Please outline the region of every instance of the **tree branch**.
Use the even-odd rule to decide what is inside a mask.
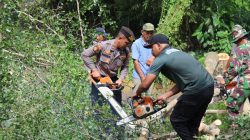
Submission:
[[[35,74],[44,84],[49,85],[46,81],[42,79],[38,73],[37,73],[32,69],[28,67],[24,66],[24,67]]]
[[[32,22],[35,21],[36,21],[43,24],[51,31],[58,36],[60,40],[61,40],[66,44],[67,44],[66,40],[62,39],[62,35],[60,35],[48,25],[42,21],[35,18],[29,14],[26,13],[22,11],[17,10],[15,11],[21,14],[23,14],[29,17],[29,18]]]
[[[41,65],[47,66],[51,65],[55,65],[55,63],[53,62],[51,62],[43,58],[34,58],[34,62]],[[25,58],[25,55],[18,53],[13,52],[3,49],[1,50],[4,52],[18,57]]]
[[[83,35],[82,22],[80,14],[79,2],[80,1],[76,0],[77,6],[78,18],[80,26],[80,30],[82,41],[81,40],[82,46],[84,46],[84,39]]]

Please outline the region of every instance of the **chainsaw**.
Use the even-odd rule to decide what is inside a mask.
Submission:
[[[231,93],[234,89],[236,87],[237,83],[236,81],[232,81],[226,85],[220,85],[215,79],[215,87],[218,88],[219,88],[220,92],[219,91],[219,95],[222,100],[226,100]]]
[[[159,116],[161,114],[157,114],[158,111],[158,113],[164,108],[166,108],[167,104],[167,103],[162,104],[164,105],[160,105],[156,104],[158,100],[154,100],[149,96],[146,96],[142,97],[132,97],[128,98],[128,102],[132,110],[132,115],[117,122],[117,125],[122,125],[130,122],[135,121],[139,119],[142,119],[150,117],[154,118],[155,117]]]
[[[140,119],[144,118],[152,114],[153,114],[166,106],[166,104],[165,104],[162,106],[160,106],[156,104],[157,100],[154,101],[150,96],[144,96],[146,97],[129,98],[128,101],[132,109],[132,114],[135,118]]]
[[[98,78],[99,82],[94,84],[99,87],[101,86],[105,86],[109,88],[110,90],[115,91],[119,91],[123,89],[124,87],[120,85],[120,87],[117,83],[113,83],[113,82],[109,76],[104,76],[106,77],[102,77]]]
[[[121,106],[120,105],[114,98],[114,91],[121,90],[123,89],[123,86],[118,86],[118,84],[114,83],[113,82],[109,76],[104,77],[100,77],[97,79],[95,79],[91,76],[89,77],[91,81],[96,87],[101,94],[112,106],[121,118],[126,118],[128,116]]]
[[[132,110],[132,115],[129,116],[124,110],[117,102],[113,97],[114,91],[117,90],[122,90],[123,86],[118,86],[117,84],[113,83],[110,77],[102,77],[98,79],[100,81],[96,82],[95,81],[95,85],[105,99],[109,100],[108,101],[113,107],[119,115],[122,118],[115,124],[119,125],[128,124],[129,127],[134,129],[136,127],[135,126],[132,122],[133,120],[133,122],[137,120],[142,119],[149,117],[156,118],[160,116],[161,116],[162,112],[160,111],[165,109],[162,108],[166,108],[167,104],[165,103],[162,105],[160,105],[156,104],[157,100],[153,100],[150,96],[141,97],[137,97],[133,98],[132,97],[128,98],[128,102]]]

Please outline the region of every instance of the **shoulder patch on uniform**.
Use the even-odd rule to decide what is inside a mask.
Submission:
[[[167,54],[170,54],[176,52],[180,51],[179,50],[171,48],[172,49],[168,49],[164,52]]]
[[[111,53],[111,51],[109,50],[105,50],[104,53],[108,55],[112,54]]]
[[[107,42],[106,45],[111,45],[111,43],[109,42]]]
[[[109,40],[105,41],[104,40],[103,44],[108,46],[111,45],[111,41]]]

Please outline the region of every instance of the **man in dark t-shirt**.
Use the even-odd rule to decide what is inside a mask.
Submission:
[[[211,76],[198,61],[188,54],[179,50],[172,48],[169,44],[168,38],[165,35],[159,34],[153,36],[148,42],[148,45],[144,46],[146,48],[152,48],[152,53],[156,58],[153,63],[145,79],[143,80],[135,94],[137,96],[141,96],[141,93],[148,89],[160,72],[165,76],[175,83],[175,86],[164,94],[160,95],[157,99],[159,105],[166,101],[166,99],[181,91],[183,94],[179,99],[170,117],[171,124],[179,136],[183,139],[188,140],[194,139],[194,136],[197,135],[199,126],[202,118],[213,95],[214,86],[214,82]]]

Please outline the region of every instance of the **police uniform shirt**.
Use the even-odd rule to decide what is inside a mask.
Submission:
[[[85,66],[89,71],[93,69],[98,69],[101,75],[104,76],[116,77],[118,73],[118,70],[121,69],[120,75],[120,79],[124,79],[128,72],[129,59],[129,52],[128,48],[122,49],[124,50],[119,50],[111,46],[114,42],[114,40],[107,40],[94,45],[87,49],[83,51],[81,57],[84,62]],[[96,63],[92,60],[91,56],[96,56]]]

